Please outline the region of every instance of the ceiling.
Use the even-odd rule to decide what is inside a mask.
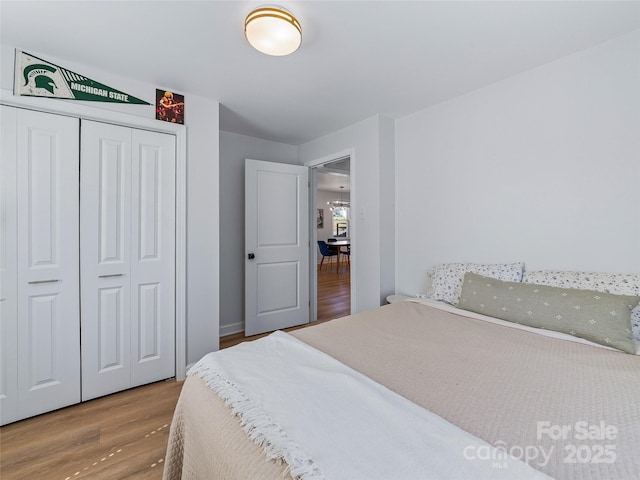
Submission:
[[[317,190],[331,191],[338,193],[342,191],[345,194],[350,193],[350,157],[347,157],[316,167]]]
[[[236,1],[0,1],[0,42],[37,54],[54,56],[176,90],[220,101],[220,129],[297,146],[376,114],[401,117],[640,28],[640,2],[636,1],[342,1],[279,1],[280,5],[295,13],[303,28],[303,42],[300,49],[288,57],[270,57],[253,50],[243,37],[243,20],[251,9],[265,2]]]

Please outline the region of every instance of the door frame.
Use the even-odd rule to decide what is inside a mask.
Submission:
[[[317,229],[315,220],[317,209],[317,185],[316,168],[329,163],[348,157],[350,158],[350,173],[349,177],[350,189],[350,199],[352,220],[349,229],[349,235],[352,245],[356,245],[357,239],[357,232],[356,223],[353,216],[356,211],[357,200],[355,188],[355,148],[350,148],[316,159],[307,161],[303,164],[310,168],[310,178],[309,223],[310,233],[309,237],[310,243],[309,253],[310,271],[309,286],[310,284],[311,321],[317,320],[317,265],[316,261],[317,241]],[[350,258],[350,313],[354,313],[356,302],[355,288],[357,265],[356,255]]]
[[[98,108],[63,100],[37,97],[14,96],[12,91],[0,88],[0,104],[78,118],[83,119],[170,134],[175,135],[176,139],[176,246],[175,329],[175,366],[176,380],[184,380],[186,376],[186,367],[187,363],[186,350],[186,221],[186,138],[187,130],[185,126],[120,112]]]

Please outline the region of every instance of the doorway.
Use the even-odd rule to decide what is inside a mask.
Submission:
[[[316,243],[314,263],[316,267],[316,300],[315,319],[320,322],[345,316],[351,313],[351,234],[351,166],[350,156],[345,156],[313,167],[312,172],[316,212],[315,245]]]

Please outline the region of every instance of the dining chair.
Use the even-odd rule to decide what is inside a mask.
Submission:
[[[340,254],[345,255],[347,258],[347,262],[349,270],[350,268],[350,255],[351,251],[350,249],[350,245],[346,247],[346,250],[344,250],[340,249]]]
[[[325,241],[318,240],[318,245],[320,252],[322,256],[321,262],[319,268],[320,270],[326,257],[336,257],[340,254],[339,249],[335,247],[330,248]]]

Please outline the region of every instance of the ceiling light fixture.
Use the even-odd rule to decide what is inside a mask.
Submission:
[[[292,14],[283,8],[278,6],[263,6],[254,10],[248,14],[245,20],[245,38],[254,48],[263,53],[274,56],[282,56],[290,54],[296,51],[300,47],[302,35],[300,23]]]
[[[350,208],[350,202],[348,201],[343,201],[342,196],[344,186],[340,186],[340,200],[335,200],[327,202],[327,205],[329,205],[331,211],[342,209]]]

